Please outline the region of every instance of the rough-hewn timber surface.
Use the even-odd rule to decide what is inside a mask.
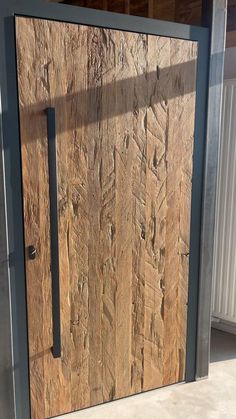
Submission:
[[[194,42],[18,17],[16,22],[24,207],[26,245],[35,244],[39,255],[35,261],[26,260],[29,334],[30,378],[33,419],[41,419],[183,380],[185,372],[186,332],[191,189],[195,96],[195,67],[197,46]],[[44,110],[49,105],[56,107],[58,154],[61,299],[62,358],[54,360],[51,353],[52,335],[48,177],[46,118]]]

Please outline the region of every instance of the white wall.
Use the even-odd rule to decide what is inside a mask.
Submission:
[[[236,117],[236,81],[229,80],[224,82],[223,101],[222,130],[221,136],[220,153],[218,176],[218,185],[216,215],[215,242],[214,276],[213,293],[213,304],[212,311],[213,317],[236,324],[236,226]]]
[[[225,57],[224,92],[222,118],[222,128],[218,176],[218,182],[215,238],[214,265],[212,305],[213,327],[236,334],[236,121],[235,117],[236,113],[236,47],[226,49]]]

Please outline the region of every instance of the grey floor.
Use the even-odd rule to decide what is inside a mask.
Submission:
[[[181,384],[168,387],[128,398],[60,417],[60,419],[189,419],[236,419],[236,336],[231,335],[217,330],[213,330],[212,335],[212,339],[211,362],[209,379],[187,384]]]

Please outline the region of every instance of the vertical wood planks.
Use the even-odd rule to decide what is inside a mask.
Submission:
[[[186,311],[188,283],[188,265],[193,133],[194,127],[196,45],[192,42],[70,24],[18,17],[16,26],[20,111],[26,245],[35,244],[39,250],[36,262],[26,260],[32,412],[33,419],[39,419],[64,413],[179,381],[185,377]],[[62,358],[56,360],[51,357],[52,338],[48,176],[46,125],[44,110],[48,105],[55,106],[57,123],[59,192]]]
[[[167,208],[166,197],[166,182],[168,169],[166,160],[169,117],[168,112],[168,101],[170,69],[170,40],[167,38],[159,38],[149,37],[148,42],[148,86],[149,106],[147,110],[147,183],[146,226],[147,230],[145,264],[146,264],[145,287],[145,324],[144,365],[144,389],[147,390],[155,386],[162,386],[164,372],[163,357],[164,345],[163,341],[164,327],[164,312],[165,284],[166,279],[165,275],[166,229],[166,212]],[[158,57],[158,63],[155,58]]]
[[[67,296],[70,312],[67,319],[70,332],[71,348],[71,389],[72,411],[79,404],[88,406],[90,402],[89,385],[89,357],[88,314],[89,310],[88,287],[88,263],[89,217],[88,180],[88,153],[85,135],[86,107],[87,98],[85,93],[88,81],[86,60],[82,61],[78,59],[80,53],[87,58],[88,42],[86,28],[73,26],[70,32],[66,33],[67,38],[65,55],[71,57],[71,61],[66,64],[68,81],[67,94],[71,99],[67,101],[65,113],[68,124],[72,124],[74,128],[69,133],[71,141],[66,138],[62,144],[61,152],[63,155],[65,146],[68,151],[67,159],[62,159],[63,169],[61,176],[68,196],[61,202],[64,206],[66,202],[69,209],[68,219],[64,220],[65,229],[64,233],[66,254],[69,279]],[[73,96],[74,86],[84,94]],[[78,118],[81,122],[81,130],[75,129]]]
[[[194,97],[189,87],[194,83],[196,74],[194,59],[196,51],[185,47],[184,40],[170,40],[170,55],[171,77],[170,86],[175,89],[176,99],[171,101],[169,105],[169,116],[167,162],[168,168],[166,188],[167,203],[166,222],[166,245],[165,272],[164,333],[164,367],[165,371],[164,384],[183,380],[185,365],[186,329],[187,307],[187,293],[189,246],[191,181],[192,166],[191,157],[193,153],[193,142],[194,110],[195,106]],[[184,68],[174,65],[181,60],[188,63]]]
[[[88,259],[89,281],[89,322],[88,326],[89,338],[89,378],[90,398],[91,404],[96,404],[103,401],[102,376],[102,313],[103,309],[102,304],[103,280],[102,273],[102,239],[101,218],[102,196],[101,180],[102,174],[102,139],[100,119],[102,110],[101,106],[102,100],[102,74],[104,70],[101,58],[103,54],[102,33],[98,28],[93,31],[88,31],[88,79],[87,85],[88,91],[88,104],[87,109],[93,122],[90,127],[85,121],[86,138],[86,142],[88,150],[88,173],[89,183],[88,187],[89,205],[88,211],[89,223],[89,241],[88,246],[89,252]]]
[[[116,130],[117,128],[115,157],[116,165],[116,262],[117,287],[116,298],[116,314],[117,318],[116,329],[116,392],[117,397],[123,397],[130,393],[131,385],[131,313],[132,291],[132,179],[133,151],[132,134],[134,83],[131,77],[128,88],[122,87],[117,91],[116,100],[116,105],[119,111],[123,106],[123,112],[116,119]],[[129,33],[120,33],[118,46],[116,50],[116,65],[117,77],[116,82],[122,86],[122,82],[127,80],[133,72],[133,61],[132,56],[129,50],[124,47],[129,44]]]
[[[143,390],[144,345],[144,317],[145,295],[145,253],[146,225],[145,209],[147,196],[146,195],[146,172],[147,150],[147,115],[146,106],[142,105],[147,102],[148,96],[146,80],[139,81],[139,77],[147,73],[147,41],[148,37],[145,35],[138,35],[133,44],[133,61],[138,76],[134,81],[134,100],[133,123],[131,139],[133,146],[132,194],[132,222],[133,226],[132,231],[133,240],[132,247],[132,324],[131,347],[132,353],[131,376],[131,384],[132,392],[136,393]]]
[[[116,389],[116,293],[117,289],[116,254],[116,210],[115,212],[116,204],[115,185],[116,169],[115,154],[117,130],[116,121],[106,117],[106,109],[112,109],[116,100],[116,89],[113,81],[116,74],[116,70],[114,65],[116,61],[116,52],[114,48],[115,41],[113,32],[108,30],[103,30],[102,35],[105,41],[103,48],[103,59],[106,64],[107,70],[103,74],[103,84],[110,84],[110,90],[102,93],[102,102],[101,106],[102,110],[101,121],[101,138],[102,144],[101,148],[102,156],[100,171],[100,182],[102,193],[102,201],[100,223],[102,232],[101,239],[102,269],[102,279],[103,283],[102,290],[102,356],[103,400],[114,400]]]

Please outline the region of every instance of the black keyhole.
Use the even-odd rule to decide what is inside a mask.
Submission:
[[[32,245],[31,244],[28,248],[28,256],[30,260],[35,260],[37,251],[36,252],[36,248]]]

